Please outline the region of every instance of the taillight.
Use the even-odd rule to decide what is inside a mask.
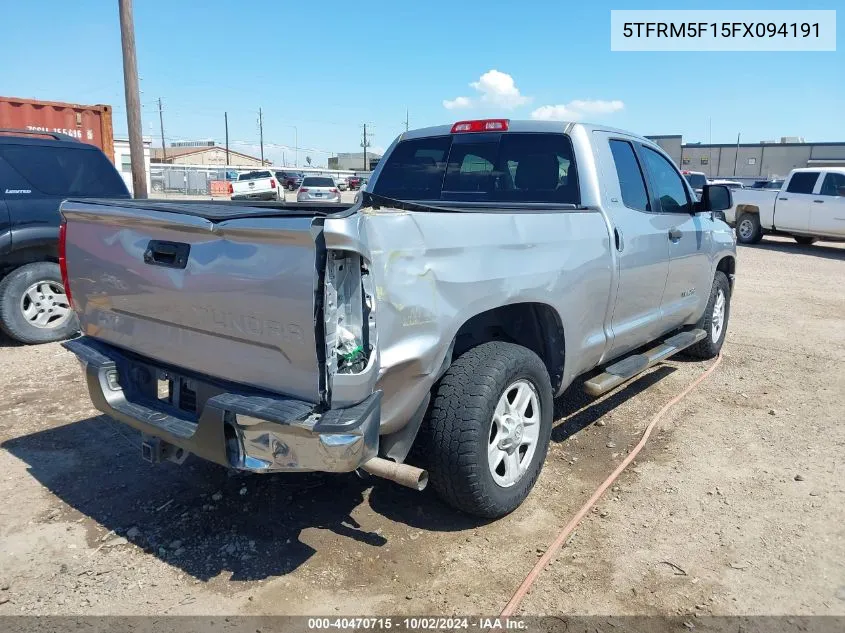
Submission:
[[[489,119],[487,120],[481,120],[461,121],[454,123],[450,133],[486,132],[508,131],[509,119]]]
[[[334,188],[331,188],[330,191],[332,193],[338,193],[338,189]]]
[[[232,182],[228,183],[228,192],[230,195],[234,193],[233,186]]]
[[[66,260],[66,250],[67,228],[66,220],[63,217],[59,229],[59,240],[58,249],[60,272],[63,286],[69,305],[73,307]]]
[[[270,187],[274,189],[276,188],[276,181],[273,179],[271,179],[270,183]]]
[[[304,187],[300,187],[299,190],[299,191],[304,193],[309,191],[309,189]]]

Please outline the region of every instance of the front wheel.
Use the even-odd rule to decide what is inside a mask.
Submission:
[[[0,329],[12,338],[24,343],[42,343],[60,340],[70,337],[78,330],[78,323],[69,303],[63,287],[59,266],[51,262],[36,262],[20,267],[10,273],[0,281]]]
[[[800,245],[808,246],[813,245],[817,240],[817,238],[808,236],[793,236],[794,241]]]
[[[720,271],[716,271],[707,306],[703,315],[695,327],[703,330],[707,333],[707,337],[686,350],[687,354],[696,358],[707,359],[713,358],[719,354],[725,339],[730,310],[731,289],[726,275]]]
[[[443,500],[456,509],[485,518],[499,518],[515,510],[528,495],[541,471],[546,455],[552,427],[552,392],[548,371],[540,358],[532,351],[513,343],[491,342],[472,348],[454,362],[435,387],[432,401],[422,433],[422,447],[430,464],[429,470],[433,487]]]

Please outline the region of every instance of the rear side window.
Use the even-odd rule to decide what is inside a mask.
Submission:
[[[578,181],[569,137],[563,134],[523,133],[491,133],[487,134],[468,134],[411,140],[400,143],[389,157],[375,185],[374,193],[400,199],[493,202],[579,203]]]
[[[787,191],[791,193],[801,193],[808,194],[812,193],[814,187],[820,172],[796,172],[790,179]]]
[[[644,211],[650,211],[650,205],[642,171],[631,144],[625,141],[617,140],[611,140],[609,144],[613,157],[620,186],[621,193],[624,205],[629,208]]]
[[[845,174],[835,173],[831,172],[826,174],[820,192],[821,195],[837,196],[841,196],[845,194],[840,192],[845,188]]]
[[[41,146],[31,145],[0,145],[0,156],[35,189],[49,196],[128,197],[128,191],[124,182],[114,167],[100,151],[94,149]]]

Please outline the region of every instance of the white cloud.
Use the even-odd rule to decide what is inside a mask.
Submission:
[[[467,108],[471,106],[472,102],[470,98],[462,96],[458,96],[453,100],[443,100],[443,106],[448,110]]]
[[[492,69],[482,75],[477,82],[473,82],[469,85],[480,92],[482,102],[496,105],[505,109],[511,109],[530,102],[531,98],[521,94],[511,75]]]
[[[478,103],[496,106],[501,109],[512,109],[530,102],[531,98],[520,93],[511,75],[499,71],[494,68],[481,75],[478,81],[471,82],[469,85],[479,93],[477,100],[469,97],[459,96],[452,100],[443,100],[443,106],[448,109],[470,108]]]
[[[624,103],[620,100],[574,100],[564,104],[542,106],[534,110],[531,114],[532,119],[539,120],[582,120],[585,116],[611,114],[624,109]]]

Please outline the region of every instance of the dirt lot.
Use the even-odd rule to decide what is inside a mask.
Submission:
[[[546,467],[530,499],[510,517],[487,524],[454,514],[428,493],[415,493],[386,482],[365,482],[354,476],[229,476],[223,469],[198,461],[152,467],[141,460],[136,436],[130,429],[101,417],[90,406],[75,359],[56,344],[22,348],[2,339],[0,413],[0,614],[131,614],[498,613],[545,546],[636,441],[651,416],[704,370],[708,363],[670,361],[616,394],[594,402],[573,394],[558,401],[558,418]],[[845,247],[833,245],[798,247],[790,241],[770,238],[758,246],[740,248],[738,279],[723,362],[712,376],[666,416],[638,460],[584,522],[523,603],[525,614],[845,614],[845,406]]]

